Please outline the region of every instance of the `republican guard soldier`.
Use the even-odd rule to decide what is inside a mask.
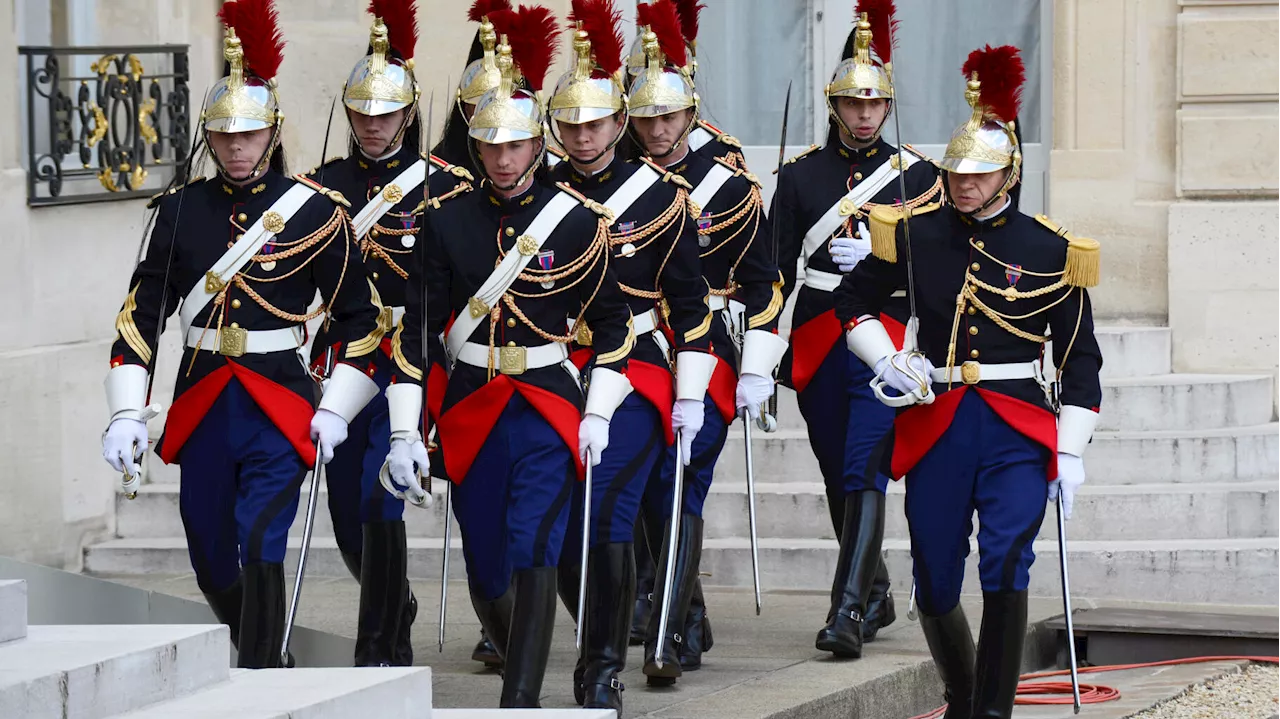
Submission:
[[[875,389],[889,404],[912,405],[896,418],[892,476],[906,476],[906,503],[921,625],[947,691],[948,717],[1011,717],[1027,623],[1027,591],[1033,548],[1049,500],[1062,493],[1067,516],[1076,490],[1086,478],[1081,456],[1096,424],[1101,394],[1099,375],[1102,360],[1094,334],[1088,291],[1098,280],[1099,246],[1095,240],[1075,237],[1043,216],[1028,217],[1017,210],[1022,156],[1015,125],[1024,72],[1016,47],[987,47],[971,54],[963,68],[971,117],[954,132],[941,162],[948,204],[932,203],[906,211],[900,206],[879,206],[870,213],[873,256],[863,260],[835,291],[836,313],[851,351],[875,371]],[[878,317],[893,291],[907,283],[912,272],[919,317],[919,350],[899,349]],[[979,573],[983,592],[983,614],[976,652],[959,599],[975,509],[978,516]],[[1052,378],[1044,373],[1045,342],[1052,335]]]
[[[416,254],[423,272],[411,271],[405,314],[392,342],[395,381],[387,391],[392,441],[386,463],[392,481],[407,487],[427,473],[429,462],[421,434],[424,341],[427,363],[451,368],[436,426],[447,474],[456,485],[452,505],[461,530],[472,603],[504,663],[501,707],[537,707],[552,638],[556,600],[556,573],[575,484],[584,477],[584,463],[598,464],[609,440],[609,422],[632,388],[623,372],[635,340],[626,302],[609,267],[607,221],[576,192],[535,177],[544,157],[544,111],[538,96],[560,30],[549,10],[537,6],[490,13],[499,41],[496,60],[502,78],[498,87],[480,99],[469,128],[472,150],[483,178],[482,186],[427,213]],[[566,317],[589,323],[597,353],[584,401],[578,370],[570,361]],[[416,288],[424,281],[427,297],[425,309]],[[522,75],[529,89],[517,88]]]
[[[688,212],[688,184],[648,159],[628,163],[615,149],[627,129],[627,109],[619,78],[622,65],[622,40],[612,0],[573,0],[571,22],[575,29],[575,67],[560,79],[549,102],[552,130],[569,157],[555,167],[551,175],[603,206],[612,221],[608,235],[612,267],[631,308],[637,343],[629,362],[628,376],[635,390],[622,404],[610,425],[609,447],[593,474],[591,529],[584,648],[575,677],[575,697],[587,707],[621,709],[619,676],[625,665],[635,587],[633,535],[637,512],[649,477],[672,442],[681,437],[687,458],[704,428],[702,401],[715,368],[715,356],[709,353],[712,321],[708,305],[708,288],[699,268],[696,227]],[[580,538],[574,535],[566,543],[559,589],[571,613],[576,613]],[[574,355],[588,368],[600,349],[594,346]],[[581,343],[589,343],[590,325],[578,328]],[[574,527],[582,503],[575,499]],[[674,372],[669,358],[674,350]]]
[[[826,88],[829,129],[826,143],[787,161],[780,173],[770,219],[778,224],[779,258],[788,294],[796,288],[798,259],[803,258],[804,270],[793,316],[789,374],[823,478],[833,526],[840,545],[826,624],[815,638],[815,647],[841,657],[858,658],[879,630],[896,619],[887,570],[881,558],[887,477],[884,460],[894,411],[877,401],[868,384],[873,370],[840,343],[841,329],[833,311],[832,292],[845,274],[870,252],[867,215],[877,207],[901,204],[905,185],[907,207],[918,207],[941,196],[935,165],[908,147],[905,152],[883,140],[882,132],[895,104],[891,68],[893,0],[859,0],[845,53]],[[885,303],[882,321],[896,345],[902,347],[908,310],[904,290]]]
[[[344,85],[342,101],[350,130],[350,154],[313,170],[308,176],[341,192],[352,204],[353,225],[362,256],[381,305],[380,324],[387,333],[373,359],[374,379],[381,391],[352,423],[349,440],[337,449],[325,475],[329,486],[328,502],[338,547],[346,565],[361,585],[355,656],[356,666],[413,665],[410,629],[417,612],[417,601],[408,587],[404,503],[381,489],[378,473],[389,447],[387,404],[381,393],[388,385],[392,372],[390,332],[403,314],[408,262],[425,209],[422,183],[431,182],[430,198],[437,204],[458,195],[471,178],[465,169],[420,154],[419,88],[412,68],[417,37],[416,0],[375,0],[370,9],[375,15],[366,56],[357,62]],[[328,375],[328,358],[341,355],[342,343],[329,341],[343,329],[323,326],[312,347],[312,361],[318,375]]]
[[[283,46],[271,0],[239,0],[222,5],[226,74],[209,92],[201,128],[218,176],[167,192],[152,203],[157,213],[146,255],[134,272],[120,315],[106,385],[111,421],[103,439],[103,455],[112,466],[136,476],[138,457],[146,445],[147,394],[160,330],[169,315],[178,308],[185,347],[158,454],[164,462],[181,464],[180,508],[196,580],[219,621],[229,625],[241,667],[271,667],[279,664],[285,609],[283,564],[288,531],[297,510],[301,483],[314,461],[328,462],[347,435],[348,424],[377,392],[370,363],[383,337],[375,295],[366,279],[343,195],[306,179],[283,176],[282,121],[274,81]],[[318,388],[299,353],[305,341],[305,322],[322,314],[332,318],[331,331],[343,346],[317,409],[314,404]],[[307,310],[318,289],[325,303],[312,313]]]

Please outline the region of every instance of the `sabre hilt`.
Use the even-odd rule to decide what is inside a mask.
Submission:
[[[133,447],[133,462],[121,462],[124,469],[121,481],[121,491],[129,501],[136,498],[142,477],[140,463],[145,453],[145,447],[140,453],[136,442]],[[145,426],[148,421],[161,413],[163,407],[158,404],[151,404],[141,410],[138,418]],[[137,466],[138,470],[135,475],[130,472],[130,466]]]

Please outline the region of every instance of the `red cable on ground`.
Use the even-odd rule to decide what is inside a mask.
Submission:
[[[1015,705],[1073,705],[1073,690],[1070,682],[1047,682],[1025,683],[1029,680],[1058,676],[1070,676],[1070,669],[1024,674],[1020,678]],[[1085,667],[1076,670],[1079,675],[1094,673],[1118,671],[1155,667],[1223,661],[1248,661],[1260,663],[1280,664],[1280,656],[1206,656],[1135,664]],[[1081,705],[1102,703],[1119,699],[1120,691],[1103,685],[1092,685],[1080,683]],[[947,709],[945,705],[910,719],[940,719]]]

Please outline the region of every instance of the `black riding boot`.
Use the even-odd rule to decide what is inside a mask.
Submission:
[[[480,621],[484,638],[489,640],[500,664],[504,661],[507,651],[507,645],[514,605],[514,592],[510,589],[495,600],[484,600],[479,598],[474,589],[470,589],[470,595],[474,611]]]
[[[874,641],[879,630],[892,624],[896,621],[896,614],[893,595],[890,589],[890,579],[886,564],[882,556],[878,560],[876,572],[869,594],[862,630],[863,639],[864,643]]]
[[[540,708],[539,700],[548,660],[554,627],[556,595],[556,569],[552,567],[539,567],[519,571],[515,575],[515,600],[511,618],[507,651],[504,657],[504,672],[500,708]]]
[[[878,563],[883,536],[885,496],[874,489],[851,493],[845,500],[839,556],[831,596],[831,602],[826,625],[818,634],[815,641],[816,648],[844,658],[860,658],[862,654],[862,630],[867,600]]]
[[[919,621],[940,677],[945,685],[945,697],[948,706],[944,719],[970,719],[975,677],[975,649],[971,631],[962,607],[958,605],[942,616],[932,616],[920,612]]]
[[[580,567],[575,556],[571,562],[562,561],[557,567],[557,592],[562,603],[576,624],[580,621],[577,616],[580,579]],[[576,703],[581,706],[585,700],[583,679],[586,668],[586,661],[585,652],[579,652],[573,675],[573,690]]]
[[[400,626],[408,598],[406,533],[404,521],[381,521],[363,524],[363,536],[359,610],[355,654],[355,666],[393,666],[396,662],[396,646],[401,630]]]
[[[482,663],[491,668],[500,668],[502,665],[502,660],[483,626],[481,627],[481,636],[474,648],[471,656],[472,660]]]
[[[670,686],[681,675],[680,654],[683,641],[682,633],[698,570],[702,541],[703,519],[686,513],[681,516],[672,583],[673,592],[662,656],[662,667],[657,664],[657,647],[666,570],[665,558],[668,552],[666,542],[657,558],[658,572],[655,581],[654,603],[649,625],[649,633],[645,645],[645,663],[643,670],[651,686]]]
[[[284,573],[282,563],[250,563],[243,567],[242,574],[244,592],[241,616],[237,666],[243,668],[276,668],[281,666],[280,657],[285,616]]]
[[[700,668],[702,654],[710,650],[714,644],[711,624],[708,616],[700,577],[695,579],[693,591],[688,612],[686,616],[684,643],[682,647],[680,658],[682,669],[686,671],[693,671]]]
[[[589,558],[589,588],[587,600],[584,646],[586,669],[583,681],[586,708],[614,709],[621,718],[623,686],[619,678],[625,667],[630,627],[631,599],[634,595],[636,581],[632,543],[609,543],[592,549]]]
[[[984,592],[983,615],[977,653],[977,663],[972,715],[973,719],[1009,719],[1012,713],[1021,667],[1022,651],[1027,628],[1028,596],[1026,591],[1006,592]]]
[[[634,558],[637,578],[630,632],[629,644],[634,646],[643,644],[648,632],[648,625],[653,599],[653,589],[656,570],[648,538],[643,510],[638,518],[633,533]]]
[[[229,627],[232,645],[238,648],[244,591],[242,579],[238,576],[234,583],[226,589],[216,592],[205,592],[204,595],[217,620]]]

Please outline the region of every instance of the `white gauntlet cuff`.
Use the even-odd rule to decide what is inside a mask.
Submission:
[[[591,370],[584,414],[594,414],[609,422],[614,413],[633,388],[628,378],[619,372],[597,366]]]
[[[846,332],[846,342],[848,349],[866,364],[873,369],[882,358],[895,354],[898,350],[879,319],[870,319],[859,322]]]
[[[326,386],[318,408],[335,413],[350,423],[378,392],[378,385],[362,372],[349,364],[339,363],[334,367]]]
[[[788,342],[776,334],[763,330],[748,330],[745,334],[740,365],[739,374],[754,374],[765,377],[771,377],[773,372],[778,366],[788,347]]]
[[[686,350],[677,353],[676,360],[676,400],[684,399],[697,400],[700,404],[704,400],[718,360],[713,353],[690,350]]]
[[[110,369],[104,381],[110,420],[125,418],[144,421],[141,416],[146,399],[148,372],[145,366],[132,364],[122,364]]]
[[[1057,448],[1058,452],[1081,457],[1093,434],[1098,418],[1098,413],[1085,408],[1072,405],[1063,405],[1060,410],[1058,418]]]
[[[393,438],[415,439],[420,438],[420,429],[423,418],[422,402],[423,390],[421,386],[411,383],[402,383],[389,385],[384,393],[388,403],[388,409],[390,432]]]

